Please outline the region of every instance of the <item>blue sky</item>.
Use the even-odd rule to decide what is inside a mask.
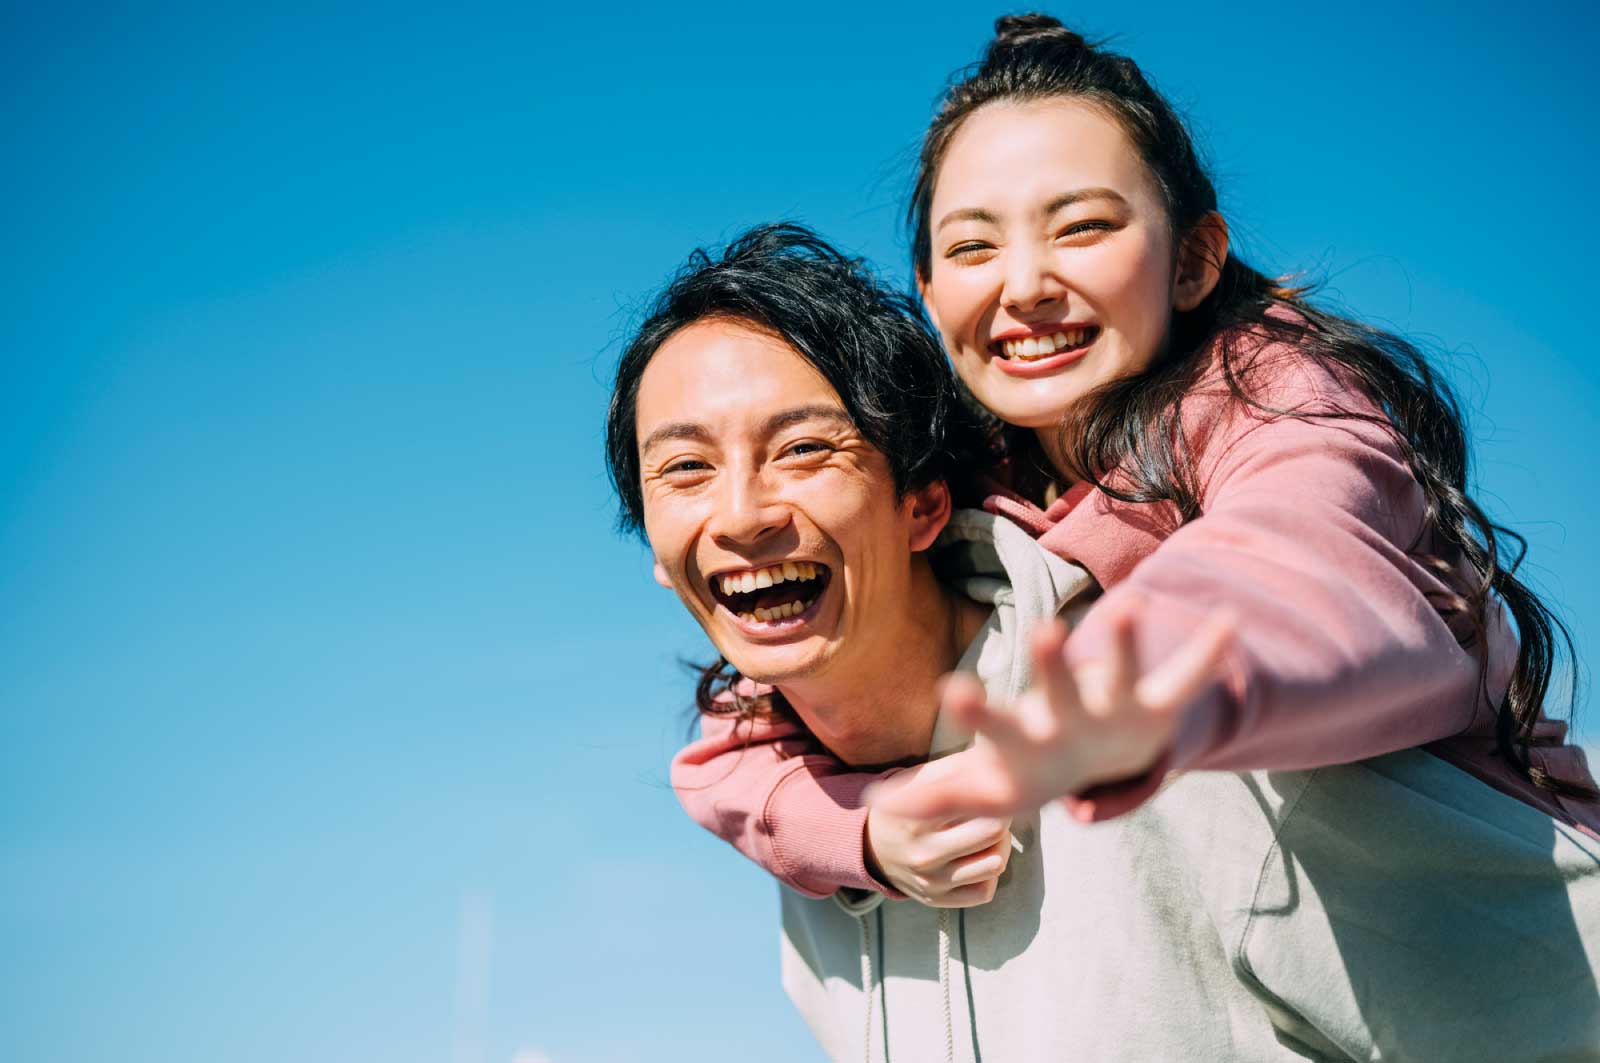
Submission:
[[[764,13],[741,5],[421,8],[0,6],[0,157],[4,158],[0,361],[0,1057],[23,1060],[539,1063],[816,1058],[777,983],[776,887],[678,813],[664,765],[685,732],[688,686],[676,660],[703,651],[697,630],[651,581],[643,548],[614,536],[600,447],[607,378],[632,312],[690,249],[762,220],[797,217],[904,277],[899,217],[911,153],[945,75],[976,56],[995,13],[974,4],[819,4]],[[1509,16],[1503,5],[1208,5],[1083,3],[1055,13],[1119,41],[1189,113],[1211,154],[1238,242],[1264,269],[1308,271],[1348,308],[1438,344],[1474,415],[1484,499],[1531,540],[1533,571],[1595,657],[1600,621],[1593,455],[1600,387],[1587,292],[1597,226],[1592,8],[1572,3]]]

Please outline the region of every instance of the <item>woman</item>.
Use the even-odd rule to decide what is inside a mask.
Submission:
[[[755,719],[746,730],[708,719],[705,738],[676,758],[673,780],[688,811],[797,889],[815,896],[852,886],[958,907],[989,900],[1007,864],[1003,817],[1064,797],[1078,818],[1165,822],[1175,800],[1227,786],[1195,774],[1156,798],[1169,771],[1284,772],[1423,748],[1367,767],[1298,775],[1297,797],[1277,805],[1261,789],[1264,817],[1298,815],[1297,851],[1282,853],[1289,906],[1296,882],[1322,883],[1355,865],[1324,917],[1333,932],[1312,955],[1341,959],[1390,993],[1390,1004],[1297,999],[1326,972],[1260,971],[1261,1002],[1284,1013],[1279,1029],[1311,1053],[1429,1059],[1445,1043],[1438,1022],[1461,997],[1428,998],[1426,972],[1389,953],[1363,968],[1351,927],[1405,905],[1408,852],[1421,866],[1430,837],[1407,793],[1457,811],[1484,799],[1447,761],[1552,817],[1553,847],[1579,871],[1594,850],[1566,826],[1597,822],[1582,757],[1541,714],[1560,625],[1500,561],[1492,528],[1465,491],[1466,445],[1458,412],[1405,341],[1321,311],[1239,262],[1185,129],[1130,61],[1092,48],[1050,18],[1003,18],[979,69],[951,90],[925,141],[911,212],[918,287],[963,382],[1006,428],[1008,488],[986,504],[1038,533],[1040,546],[1085,567],[1105,593],[1063,644],[1059,630],[1040,644],[1035,689],[990,711],[970,684],[947,687],[948,715],[988,735],[992,742],[903,773],[869,815],[860,795],[875,774],[848,770],[814,747],[802,758],[768,752],[797,734],[788,723]],[[1194,697],[1128,682],[1139,667],[1166,661],[1218,605],[1232,611],[1234,635],[1227,667]],[[1576,999],[1544,997],[1538,1036],[1506,1028],[1522,1059],[1580,1049],[1593,1033],[1593,980],[1580,952],[1558,971]],[[1395,815],[1388,861],[1366,866],[1328,841],[1351,829],[1334,797],[1368,789]],[[1240,978],[1301,948],[1306,928],[1285,920],[1286,933],[1250,958],[1239,944]],[[1506,908],[1527,917],[1534,894],[1505,889]],[[1432,929],[1436,940],[1483,929],[1445,921]],[[1420,1001],[1416,1025],[1397,1015],[1392,1000]],[[947,816],[1000,816],[987,832]],[[1501,1052],[1477,1025],[1464,1044]],[[1560,1014],[1578,1014],[1579,1025],[1551,1032]],[[1357,903],[1348,887],[1365,882],[1376,891]]]
[[[1492,526],[1466,492],[1467,444],[1459,412],[1420,354],[1402,339],[1317,309],[1232,255],[1214,191],[1181,121],[1130,60],[1091,47],[1050,17],[1032,15],[1003,18],[979,68],[950,90],[924,141],[910,212],[917,284],[963,383],[1000,422],[1009,445],[1008,486],[987,504],[1033,530],[1047,548],[1088,568],[1106,594],[1067,640],[1066,657],[1080,669],[1126,643],[1142,662],[1161,662],[1212,608],[1231,608],[1238,628],[1230,668],[1206,693],[1164,713],[1097,709],[1094,734],[1065,726],[1064,684],[1039,726],[1056,735],[1029,755],[1006,743],[918,775],[869,816],[861,795],[870,778],[823,763],[768,765],[743,754],[746,736],[715,727],[675,759],[674,782],[689,813],[796,888],[815,895],[852,885],[944,904],[981,903],[1002,866],[993,847],[944,846],[929,817],[1011,811],[1063,796],[1085,820],[1122,814],[1150,796],[1170,769],[1309,768],[1420,746],[1568,824],[1600,824],[1581,751],[1561,744],[1564,727],[1540,714],[1563,628],[1502,560]],[[969,686],[954,685],[951,709],[993,731],[1004,718],[981,714]],[[997,763],[994,748],[1019,754]]]

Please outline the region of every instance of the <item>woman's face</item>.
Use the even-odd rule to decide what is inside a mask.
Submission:
[[[1176,263],[1168,217],[1155,182],[1119,125],[1098,109],[1079,100],[1060,98],[1023,104],[997,103],[980,108],[965,120],[951,140],[936,180],[929,213],[931,274],[921,282],[923,298],[960,376],[978,399],[1005,422],[1029,428],[1054,428],[1074,401],[1104,383],[1143,370],[1163,346],[1174,306]]]

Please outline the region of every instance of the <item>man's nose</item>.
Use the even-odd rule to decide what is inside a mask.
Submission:
[[[763,475],[754,475],[726,478],[717,503],[710,530],[713,537],[730,543],[753,544],[788,525],[790,518],[788,509],[777,492]]]

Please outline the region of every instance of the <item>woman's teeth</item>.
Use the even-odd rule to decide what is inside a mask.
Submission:
[[[1008,359],[1033,360],[1059,351],[1080,346],[1091,333],[1091,327],[1084,327],[1042,336],[1001,341],[1001,354]]]

